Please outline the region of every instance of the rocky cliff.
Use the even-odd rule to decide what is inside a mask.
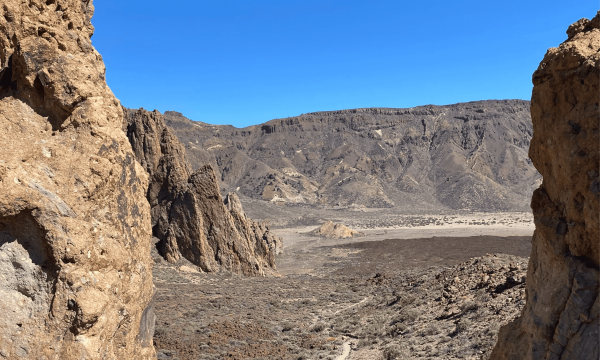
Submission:
[[[283,248],[281,239],[273,235],[264,223],[258,223],[247,218],[237,197],[231,193],[223,202],[215,174],[211,166],[207,165],[193,172],[186,158],[184,147],[165,125],[164,118],[158,111],[150,112],[143,109],[135,110],[123,109],[125,116],[124,128],[137,158],[151,178],[146,196],[151,206],[153,235],[159,239],[158,246],[159,253],[169,261],[174,262],[183,257],[207,272],[227,270],[248,275],[258,276],[275,271],[274,255]]]
[[[516,100],[482,101],[444,106],[423,106],[407,109],[373,108],[310,113],[290,118],[273,120],[263,124],[240,129],[229,126],[220,126],[190,121],[177,112],[165,112],[165,119],[186,148],[189,159],[194,169],[209,162],[216,170],[224,190],[237,192],[247,197],[278,203],[319,205],[337,207],[395,208],[405,212],[422,211],[436,212],[450,210],[501,211],[528,211],[531,194],[541,181],[541,177],[527,156],[532,130],[528,101]]]
[[[599,175],[599,129],[600,28],[600,15],[591,20],[583,19],[571,25],[567,31],[568,39],[557,48],[550,48],[533,76],[532,113],[534,132],[529,155],[543,177],[543,183],[534,193],[531,203],[536,226],[527,276],[527,303],[520,317],[502,329],[491,359],[599,359],[599,332],[600,300],[598,296],[599,286],[599,200],[600,196]]]
[[[93,1],[65,0],[2,0],[0,11],[0,150],[0,357],[10,359],[150,359],[155,357],[152,340],[154,323],[150,244],[150,208],[144,196],[148,181],[146,173],[136,162],[129,143],[121,130],[123,115],[119,103],[105,83],[105,69],[101,55],[91,46]]]

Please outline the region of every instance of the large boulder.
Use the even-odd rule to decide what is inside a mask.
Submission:
[[[272,235],[266,224],[254,222],[246,216],[236,195],[230,194],[224,202],[222,198],[215,173],[210,165],[205,165],[193,173],[186,157],[184,147],[166,126],[163,115],[157,111],[150,112],[143,109],[133,110],[124,108],[125,119],[124,128],[138,160],[150,176],[147,198],[151,206],[153,235],[159,239],[157,246],[160,254],[168,261],[175,262],[183,257],[207,272],[216,272],[225,270],[252,276],[262,276],[275,272],[274,254],[281,250],[281,239]]]
[[[543,184],[534,192],[531,204],[536,226],[527,277],[527,303],[520,318],[500,330],[499,339],[491,359],[599,359],[599,250],[600,246],[599,217],[599,159],[600,29],[600,18],[597,14],[592,20],[581,19],[567,29],[568,39],[557,48],[550,48],[532,77],[534,85],[531,110],[534,132],[529,154],[535,166],[543,176]]]
[[[152,340],[154,324],[152,280],[150,250],[150,208],[145,197],[148,178],[142,167],[137,164],[126,137],[121,130],[123,115],[120,105],[105,82],[105,69],[101,55],[91,46],[93,1],[66,0],[46,1],[3,0],[0,9],[0,159],[0,358],[55,359],[150,359],[155,356]]]
[[[364,236],[364,233],[353,230],[342,224],[335,224],[329,220],[324,223],[324,224],[317,228],[311,231],[309,234],[317,236],[335,239],[354,237]]]

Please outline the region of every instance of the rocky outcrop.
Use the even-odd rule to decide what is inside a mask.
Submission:
[[[536,227],[527,278],[527,303],[520,317],[515,321],[502,329],[491,359],[599,359],[599,250],[600,245],[599,218],[599,141],[600,15],[591,20],[581,19],[567,29],[568,39],[557,48],[550,48],[533,76],[532,113],[534,132],[529,155],[543,177],[543,183],[534,193],[531,203]]]
[[[240,234],[245,234],[246,238],[250,239],[250,243],[256,244],[255,251],[268,256],[270,262],[274,262],[272,255],[283,254],[283,242],[282,238],[272,233],[267,223],[255,221],[251,219],[245,214],[238,196],[234,193],[228,193],[225,198],[224,202],[226,206],[233,218],[237,229]]]
[[[121,130],[123,115],[119,104],[104,80],[105,70],[102,58],[90,43],[94,29],[90,22],[94,8],[91,1],[60,0],[40,1],[3,0],[0,9],[0,145],[0,359],[150,359],[155,356],[152,340],[154,326],[153,293],[150,251],[150,208],[145,198],[148,176],[136,162],[129,143]]]
[[[163,116],[158,111],[150,112],[143,109],[135,110],[123,109],[126,118],[124,127],[137,159],[142,165],[151,178],[146,196],[151,206],[153,235],[160,240],[157,245],[160,254],[170,262],[175,262],[183,257],[207,272],[214,272],[225,270],[252,276],[261,276],[275,271],[274,254],[281,249],[281,239],[271,234],[266,224],[257,223],[247,218],[237,197],[230,195],[225,203],[222,198],[214,171],[209,164],[193,172],[186,158],[183,146],[165,125]]]
[[[317,236],[325,237],[334,239],[364,236],[364,233],[352,230],[344,225],[342,224],[335,224],[331,221],[328,220],[322,225],[318,228],[310,232],[309,234]]]

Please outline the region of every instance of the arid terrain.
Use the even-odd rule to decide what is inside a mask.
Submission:
[[[281,277],[247,278],[230,273],[210,274],[201,273],[189,263],[168,264],[155,254],[154,278],[157,289],[155,343],[160,359],[395,359],[409,358],[478,359],[489,354],[499,327],[517,316],[524,304],[524,282],[533,229],[530,214],[490,214],[450,217],[414,216],[394,228],[371,228],[368,222],[360,226],[365,237],[331,239],[308,234],[315,226],[276,229],[275,233],[285,239],[284,253],[275,257]]]
[[[168,111],[164,114],[166,124],[182,143],[194,169],[208,163],[220,174],[220,185],[223,190],[253,199],[282,204],[299,204],[343,208],[384,208],[411,213],[420,210],[436,213],[452,210],[489,211],[528,211],[530,195],[540,182],[541,177],[527,156],[532,134],[532,124],[528,100],[488,100],[442,106],[427,105],[411,108],[368,108],[310,113],[290,118],[272,120],[265,123],[244,128],[191,121],[178,112]]]

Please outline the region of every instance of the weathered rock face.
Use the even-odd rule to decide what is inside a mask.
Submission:
[[[335,224],[331,221],[327,221],[318,228],[309,233],[313,235],[336,239],[343,238],[362,236],[364,236],[364,233],[353,230],[349,228],[342,224]]]
[[[532,113],[534,133],[530,149],[530,158],[543,176],[543,184],[534,193],[531,204],[536,226],[527,279],[527,303],[521,317],[501,330],[498,343],[492,355],[493,359],[599,359],[599,249],[600,245],[599,218],[599,138],[600,18],[598,14],[593,20],[582,19],[569,27],[567,40],[558,47],[549,49],[533,77]]]
[[[147,175],[136,162],[129,143],[121,130],[122,112],[118,102],[104,81],[105,68],[101,57],[91,45],[93,1],[62,0],[54,1],[37,1],[3,0],[0,11],[0,163],[0,358],[57,359],[149,359],[154,356],[152,341],[154,322],[150,246],[150,208],[145,198]]]
[[[222,199],[214,171],[210,165],[205,166],[192,173],[191,168],[185,157],[185,150],[176,137],[172,135],[165,125],[163,116],[157,111],[151,112],[142,109],[135,111],[123,108],[126,119],[124,126],[137,158],[150,176],[150,184],[148,188],[147,197],[151,206],[153,235],[159,239],[158,250],[169,262],[176,262],[181,256],[208,272],[228,270],[247,275],[259,276],[275,271],[274,254],[281,249],[281,240],[271,234],[265,224],[257,223],[247,218],[242,209],[239,200],[233,195],[228,196],[227,207]]]
[[[266,222],[259,222],[248,218],[243,209],[240,201],[238,197],[235,193],[228,193],[224,201],[225,205],[233,218],[237,229],[240,234],[245,234],[244,236],[249,239],[251,244],[255,244],[255,252],[263,254],[268,257],[268,261],[275,263],[272,255],[283,254],[283,242],[282,238],[277,236],[271,232]]]

